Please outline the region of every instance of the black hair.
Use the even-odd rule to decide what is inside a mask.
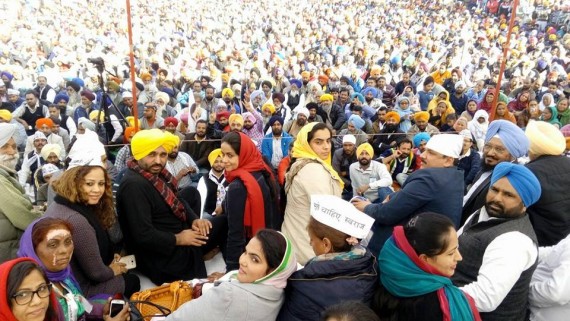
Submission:
[[[35,96],[37,98],[39,98],[39,93],[37,91],[33,90],[30,90],[26,91],[25,95],[31,94]]]
[[[268,273],[276,269],[281,263],[286,252],[287,243],[285,237],[280,233],[274,230],[270,229],[261,229],[256,233],[255,237],[261,244],[262,249],[266,260],[268,265]]]
[[[329,131],[331,137],[332,139],[333,135],[332,131],[330,127],[324,123],[319,122],[314,126],[308,134],[307,137],[307,142],[310,143],[314,136],[317,131],[325,129]]]
[[[196,126],[197,125],[201,123],[208,125],[206,124],[208,124],[206,120],[202,119],[198,119],[196,122]]]
[[[432,76],[428,76],[428,78],[427,76],[423,83],[424,86],[429,84],[434,83],[434,78]]]
[[[269,87],[271,90],[273,86],[271,82],[267,80],[265,80],[262,82],[262,86],[264,86],[264,85]]]
[[[379,110],[376,111],[386,111],[387,113],[388,109],[388,108],[384,106],[381,107],[377,109]]]
[[[340,87],[339,93],[346,92],[348,94],[350,94],[350,90],[346,87],[342,87],[341,89]]]
[[[10,308],[12,308],[12,296],[16,294],[24,279],[34,271],[38,271],[42,276],[46,283],[49,284],[50,282],[45,273],[40,266],[36,263],[32,261],[23,261],[15,264],[12,268],[9,273],[6,286],[7,292],[7,297]],[[44,320],[57,320],[57,312],[55,308],[50,301]],[[2,302],[3,305],[7,303]]]
[[[318,111],[318,104],[314,102],[311,102],[307,104],[306,107],[309,110],[313,109],[317,109]]]
[[[241,138],[238,132],[231,131],[224,135],[221,141],[221,143],[227,143],[233,149],[237,156],[238,155],[240,154],[241,146]]]
[[[205,91],[209,89],[212,89],[215,93],[215,87],[211,86],[212,85],[208,85],[205,87]]]
[[[375,314],[373,310],[363,303],[358,301],[345,301],[329,307],[323,312],[322,316],[321,321],[327,321],[331,319],[339,321],[380,321],[380,318]]]
[[[418,215],[411,219],[404,227],[404,233],[408,241],[419,257],[422,254],[432,257],[442,254],[446,249],[448,247],[449,241],[448,235],[450,230],[454,228],[453,222],[447,217],[443,215],[431,212],[426,212]]]
[[[401,145],[406,143],[411,144],[412,148],[413,147],[413,143],[409,138],[405,137],[400,139],[397,142],[397,146],[400,147]]]

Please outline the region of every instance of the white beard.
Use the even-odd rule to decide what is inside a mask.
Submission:
[[[0,157],[0,165],[4,166],[10,169],[15,170],[17,164],[19,159],[19,155],[17,152],[14,156],[10,156],[5,154],[1,154]]]

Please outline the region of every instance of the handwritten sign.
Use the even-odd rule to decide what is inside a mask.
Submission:
[[[338,197],[329,195],[311,195],[311,216],[321,223],[336,229],[349,235],[360,239],[365,238],[368,234],[374,222],[374,219],[359,211],[350,203]]]

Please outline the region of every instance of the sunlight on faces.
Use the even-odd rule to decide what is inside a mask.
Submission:
[[[18,321],[42,321],[45,319],[45,315],[49,306],[49,293],[43,293],[43,291],[39,294],[46,297],[41,297],[37,294],[33,294],[31,301],[27,304],[20,305],[16,303],[13,298],[11,304],[11,309],[14,316]],[[17,295],[22,294],[26,291],[35,291],[39,289],[45,289],[47,283],[42,274],[38,270],[34,269],[24,278],[16,293]]]
[[[241,283],[251,283],[267,275],[268,271],[268,264],[264,254],[261,242],[255,237],[250,240],[245,249],[245,252],[239,257],[239,265],[240,265],[237,278]],[[223,143],[222,144],[222,150],[223,148]]]
[[[13,137],[8,140],[8,141],[5,145],[0,148],[0,165],[2,165],[13,170],[14,170],[17,164],[19,159],[19,155],[15,141]]]
[[[237,169],[239,166],[239,155],[237,155],[234,149],[228,143],[224,142],[223,141],[221,145],[222,157],[225,170],[229,172],[230,171]]]

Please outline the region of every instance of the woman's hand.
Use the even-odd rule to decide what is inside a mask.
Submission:
[[[120,275],[127,272],[126,264],[124,263],[119,262],[119,261],[121,257],[119,254],[115,254],[114,256],[114,260],[113,261],[109,266],[113,271],[115,276]]]
[[[110,303],[111,299],[110,297],[105,305],[104,304],[103,311],[103,320],[106,321],[129,321],[130,319],[130,311],[131,311],[128,303],[126,303],[122,310],[115,316],[113,317],[110,316]]]
[[[211,227],[212,229],[212,224],[209,220],[203,219],[197,219],[192,222],[192,230],[199,233],[204,236],[206,236],[209,234]]]

